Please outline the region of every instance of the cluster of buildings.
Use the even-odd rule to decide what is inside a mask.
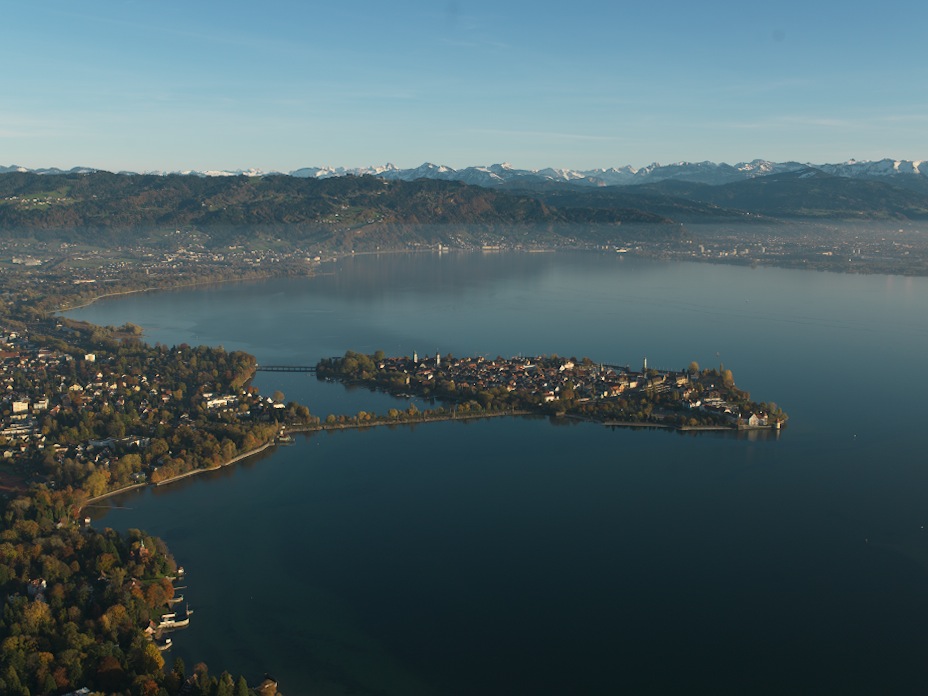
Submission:
[[[774,424],[762,410],[755,408],[744,409],[737,398],[739,393],[733,386],[724,386],[718,373],[693,370],[672,371],[649,369],[645,358],[640,371],[624,366],[595,363],[588,359],[578,360],[556,357],[522,357],[489,359],[482,357],[455,358],[438,355],[421,359],[415,353],[412,358],[384,358],[377,363],[378,369],[390,373],[404,374],[406,383],[428,384],[433,382],[445,391],[465,385],[480,391],[502,390],[530,394],[543,403],[561,402],[568,405],[603,402],[622,397],[631,401],[645,397],[658,406],[670,411],[699,412],[712,415],[717,419],[738,427],[763,427]]]
[[[72,356],[34,345],[26,334],[16,331],[0,330],[0,444],[0,456],[8,460],[32,447],[43,449],[46,438],[37,429],[37,420],[41,414],[49,411],[50,400],[46,393],[38,390],[31,376],[42,375],[46,378],[59,372],[63,366],[73,360]]]
[[[413,358],[386,358],[377,365],[380,369],[397,372],[404,372],[424,382],[435,380],[470,386],[483,392],[500,388],[508,392],[523,391],[540,396],[544,402],[558,401],[565,397],[581,402],[617,397],[628,392],[656,395],[665,394],[671,390],[685,388],[691,381],[690,373],[647,370],[646,359],[641,372],[633,371],[627,366],[605,365],[585,359],[581,361],[556,357],[522,357],[489,359],[482,357],[454,358],[450,356],[419,359],[415,353]]]
[[[121,409],[134,407],[126,401],[133,394],[144,394],[139,404],[145,411],[172,398],[166,389],[151,388],[149,377],[112,374],[105,363],[97,364],[95,354],[86,354],[80,357],[38,346],[18,332],[2,332],[0,336],[0,455],[5,461],[19,462],[31,460],[48,452],[60,463],[67,457],[80,464],[108,468],[117,458],[117,452],[143,449],[150,444],[150,438],[138,435],[125,435],[96,439],[69,445],[62,445],[49,438],[49,430],[43,423],[44,418],[54,418],[64,408],[94,413],[104,408]],[[37,472],[33,472],[36,481],[44,479]]]
[[[696,260],[730,264],[778,266],[841,271],[910,274],[924,274],[927,242],[916,226],[909,225],[904,229],[890,229],[884,224],[844,222],[840,226],[804,224],[768,226],[716,228],[698,225],[688,226],[691,236],[661,240],[636,242],[632,249],[614,250],[638,255],[685,260]],[[750,229],[752,234],[745,236],[745,229]]]
[[[0,329],[0,462],[34,464],[45,463],[44,467],[27,466],[22,473],[27,482],[55,485],[78,485],[83,471],[110,470],[124,484],[146,482],[145,466],[130,473],[113,467],[126,453],[144,453],[156,438],[165,438],[174,426],[185,425],[195,429],[210,421],[258,421],[279,420],[287,406],[247,388],[212,392],[221,382],[205,384],[185,378],[182,384],[164,368],[181,357],[155,353],[125,358],[51,349],[32,341],[26,332]],[[53,330],[65,340],[75,339],[74,331],[59,323]],[[156,442],[160,449],[151,457],[174,456],[164,442]],[[43,475],[41,469],[58,471],[59,478]]]

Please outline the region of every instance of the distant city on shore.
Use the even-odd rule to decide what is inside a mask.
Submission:
[[[146,285],[168,269],[173,281],[226,275],[231,267],[245,276],[303,272],[322,260],[358,253],[434,250],[598,250],[653,258],[864,273],[928,275],[928,166],[920,160],[887,160],[830,165],[776,164],[760,160],[735,166],[705,162],[576,173],[569,170],[520,170],[504,165],[457,170],[428,164],[410,171],[388,166],[361,170],[307,168],[288,175],[234,176],[123,175],[87,169],[27,171],[15,166],[0,174],[0,252],[17,266],[54,268],[68,282],[112,282],[120,292],[128,279],[144,271]]]

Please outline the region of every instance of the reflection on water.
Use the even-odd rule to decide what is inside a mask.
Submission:
[[[927,280],[645,262],[590,254],[418,255],[346,259],[331,276],[221,286],[102,302],[71,314],[100,324],[140,323],[152,341],[213,343],[251,351],[265,364],[304,364],[349,350],[468,355],[564,354],[609,362],[681,367],[695,360],[705,367],[723,364],[755,399],[777,401],[792,417],[783,433],[696,433],[604,427],[565,419],[517,418],[313,434],[275,452],[171,485],[110,499],[115,508],[94,524],[145,528],[165,538],[189,573],[189,598],[198,611],[174,651],[188,661],[277,676],[285,693],[659,693],[910,692],[920,683],[928,644],[927,504],[928,477],[916,415],[924,409],[920,376],[928,347]],[[391,397],[295,374],[259,373],[255,383],[266,393],[279,389],[320,415],[404,406]]]

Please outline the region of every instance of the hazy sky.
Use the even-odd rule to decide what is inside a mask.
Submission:
[[[0,4],[0,40],[6,59],[0,78],[0,165],[67,168],[78,165],[114,170],[257,169],[287,171],[305,166],[385,164],[411,168],[427,161],[459,167],[507,161],[522,169],[549,166],[584,168],[707,160],[733,163],[756,158],[818,162],[884,158],[928,158],[928,4],[922,0],[684,1],[408,0],[318,2],[304,1],[9,0]]]

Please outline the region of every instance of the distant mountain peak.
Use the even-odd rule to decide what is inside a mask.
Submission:
[[[761,159],[757,159],[732,165],[705,160],[698,162],[679,161],[665,166],[655,162],[640,168],[629,166],[576,170],[565,168],[519,169],[507,162],[456,169],[427,161],[413,169],[402,169],[389,162],[384,165],[352,168],[325,166],[311,166],[290,171],[289,176],[320,179],[350,175],[380,177],[385,179],[410,181],[425,178],[455,181],[486,187],[526,187],[559,184],[578,186],[619,186],[650,183],[666,180],[717,185],[776,174],[805,171],[808,167],[834,176],[850,178],[883,179],[889,177],[928,176],[928,162],[921,160],[896,160],[888,158],[872,161],[852,159],[836,164],[805,164],[793,161],[779,163]],[[204,177],[258,177],[281,173],[250,169],[159,172],[146,172],[152,174],[180,174]],[[0,173],[85,174],[99,170],[88,167],[75,167],[67,171],[56,168],[33,169],[13,165],[5,167],[0,166]],[[119,172],[128,175],[132,172]]]

